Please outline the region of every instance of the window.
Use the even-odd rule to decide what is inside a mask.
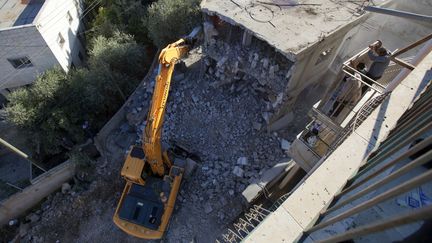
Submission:
[[[61,34],[62,33],[59,33],[57,39],[57,41],[60,47],[62,48],[64,46],[65,40]]]
[[[31,61],[28,57],[22,57],[18,58],[12,59],[7,59],[15,69],[25,68],[28,67],[32,67],[33,65]]]
[[[69,11],[67,13],[67,17],[69,24],[71,24],[73,20],[73,18]]]

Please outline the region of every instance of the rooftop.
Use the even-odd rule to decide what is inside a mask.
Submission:
[[[0,0],[0,29],[5,28],[24,25],[32,23],[42,7],[45,1],[46,0]]]
[[[225,21],[241,26],[253,32],[255,36],[267,42],[279,51],[283,53],[297,54],[309,46],[318,42],[336,30],[358,18],[362,5],[362,1],[334,1],[328,0],[314,1],[309,3],[305,1],[288,0],[205,0],[201,2],[201,7],[204,12],[211,15],[217,14]]]

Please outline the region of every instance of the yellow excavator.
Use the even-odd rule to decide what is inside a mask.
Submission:
[[[127,155],[120,175],[126,180],[126,184],[112,220],[120,229],[133,236],[145,239],[161,239],[166,231],[172,214],[179,189],[187,164],[185,158],[177,159],[177,154],[174,149],[163,150],[161,142],[162,125],[173,72],[176,63],[190,51],[201,29],[197,26],[190,35],[171,44],[162,50],[159,56],[159,68],[155,83],[151,105],[147,118],[146,127],[144,131],[142,146],[132,146]],[[185,151],[182,151],[183,157]]]

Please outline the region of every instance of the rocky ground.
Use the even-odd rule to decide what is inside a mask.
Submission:
[[[184,181],[179,195],[169,231],[165,237],[164,242],[213,242],[221,233],[244,209],[241,193],[252,180],[258,179],[263,172],[287,156],[281,145],[287,143],[275,133],[268,133],[263,129],[266,123],[266,114],[271,111],[271,104],[260,96],[247,80],[225,86],[214,85],[216,81],[202,71],[204,63],[200,50],[195,50],[186,60],[188,70],[185,74],[177,73],[173,82],[166,114],[163,137],[164,141],[172,140],[187,144],[200,158],[197,169],[191,178]],[[139,142],[152,89],[151,83],[140,86],[128,107],[127,122],[108,137],[102,157],[96,162],[94,171],[84,173],[71,183],[71,188],[66,185],[63,191],[49,197],[25,219],[21,219],[21,226],[12,226],[20,229],[25,242],[137,242],[142,240],[129,236],[113,225],[112,217],[124,183],[119,174],[125,152],[131,143]]]

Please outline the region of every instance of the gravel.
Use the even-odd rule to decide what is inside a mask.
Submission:
[[[254,80],[243,80],[225,85],[213,85],[216,81],[209,74],[202,74],[200,66],[201,54],[193,53],[185,60],[190,70],[173,83],[167,105],[162,139],[164,143],[175,141],[188,146],[200,159],[197,163],[197,168],[190,178],[184,180],[176,205],[169,230],[166,234],[164,242],[205,242],[214,241],[228,225],[238,217],[244,209],[242,202],[241,193],[250,182],[258,178],[265,170],[270,168],[282,158],[287,156],[281,148],[280,138],[275,134],[263,132],[262,124],[266,123],[272,111],[272,105],[260,96],[253,87]],[[99,241],[122,242],[139,242],[139,240],[123,233],[112,223],[112,217],[124,183],[119,174],[124,158],[125,148],[116,139],[123,140],[125,134],[140,144],[145,124],[146,113],[151,98],[152,82],[139,87],[126,108],[128,123],[122,124],[116,132],[109,137],[105,158],[101,158],[97,164],[96,179],[82,190],[78,190],[75,186],[67,187],[68,194],[57,193],[42,203],[40,220],[29,232],[23,242],[89,242]]]

